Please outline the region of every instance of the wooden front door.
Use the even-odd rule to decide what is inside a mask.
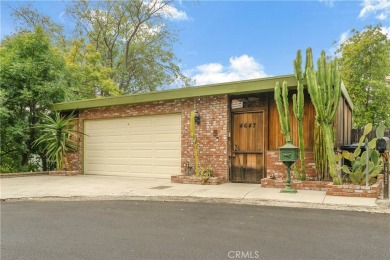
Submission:
[[[264,150],[265,142],[264,119],[264,111],[257,112],[251,112],[233,113],[233,121],[232,160],[232,168],[231,181],[234,182],[259,183],[261,179],[265,177],[265,169],[264,165],[265,157]]]

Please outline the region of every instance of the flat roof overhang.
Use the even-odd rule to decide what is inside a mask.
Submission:
[[[199,86],[152,92],[127,95],[118,96],[66,102],[54,104],[52,108],[56,111],[68,111],[102,107],[124,105],[171,100],[207,96],[231,94],[239,94],[269,92],[274,90],[276,82],[280,82],[282,84],[285,80],[289,88],[296,88],[297,82],[294,75],[285,75],[283,76],[279,76],[231,82]],[[348,94],[343,84],[342,85],[342,92],[352,110],[353,106]]]

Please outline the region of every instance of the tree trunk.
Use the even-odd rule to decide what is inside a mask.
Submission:
[[[29,154],[27,153],[23,153],[22,156],[21,166],[25,166],[28,165],[29,161]]]
[[[42,162],[42,171],[48,171],[48,166],[46,157],[42,154],[40,154],[40,155]]]

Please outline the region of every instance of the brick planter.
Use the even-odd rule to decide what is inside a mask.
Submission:
[[[333,196],[361,197],[373,198],[377,198],[380,194],[382,189],[382,179],[379,179],[376,183],[368,187],[360,185],[349,184],[347,185],[335,185],[331,182],[311,181],[306,181],[292,180],[291,185],[293,189],[302,190],[309,190],[326,191],[326,195]],[[286,179],[274,179],[266,178],[261,180],[261,187],[270,188],[277,188],[281,189],[286,187]]]
[[[80,171],[41,171],[37,172],[24,172],[10,173],[6,173],[0,174],[0,177],[19,177],[28,176],[47,175],[52,175],[65,176],[69,176],[80,175]]]
[[[49,175],[67,176],[69,176],[80,175],[80,171],[49,171]]]
[[[210,177],[207,181],[206,183],[202,183],[202,180],[198,177],[193,175],[189,176],[185,175],[173,175],[175,176],[171,176],[171,181],[172,183],[189,184],[208,185],[218,185],[226,182],[226,179],[222,176],[214,177]]]
[[[378,180],[376,183],[368,187],[364,186],[351,184],[347,185],[335,185],[331,183],[330,182],[327,186],[327,190],[326,195],[335,196],[361,197],[374,198],[378,198],[380,194],[382,187],[382,180]]]
[[[293,189],[302,190],[310,190],[325,191],[327,190],[327,186],[330,182],[312,181],[308,181],[292,180],[291,185]],[[261,187],[270,188],[277,188],[281,189],[286,187],[286,180],[284,179],[275,179],[265,178],[261,180]]]
[[[15,177],[20,177],[31,176],[44,175],[48,175],[48,172],[40,171],[38,172],[24,172],[8,173],[2,173],[0,174],[0,178]]]

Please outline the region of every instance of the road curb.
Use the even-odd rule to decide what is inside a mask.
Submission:
[[[173,202],[207,203],[229,204],[244,205],[252,205],[276,207],[288,207],[292,208],[315,209],[337,210],[376,213],[390,214],[390,209],[387,205],[384,207],[341,205],[314,203],[300,202],[290,202],[275,200],[253,199],[239,199],[217,198],[203,198],[187,196],[186,197],[178,196],[95,196],[91,197],[85,196],[60,197],[54,196],[45,196],[43,197],[31,197],[15,198],[1,199],[2,202],[18,202],[33,201],[40,202],[63,201],[97,201],[118,200],[127,201],[150,201]]]

